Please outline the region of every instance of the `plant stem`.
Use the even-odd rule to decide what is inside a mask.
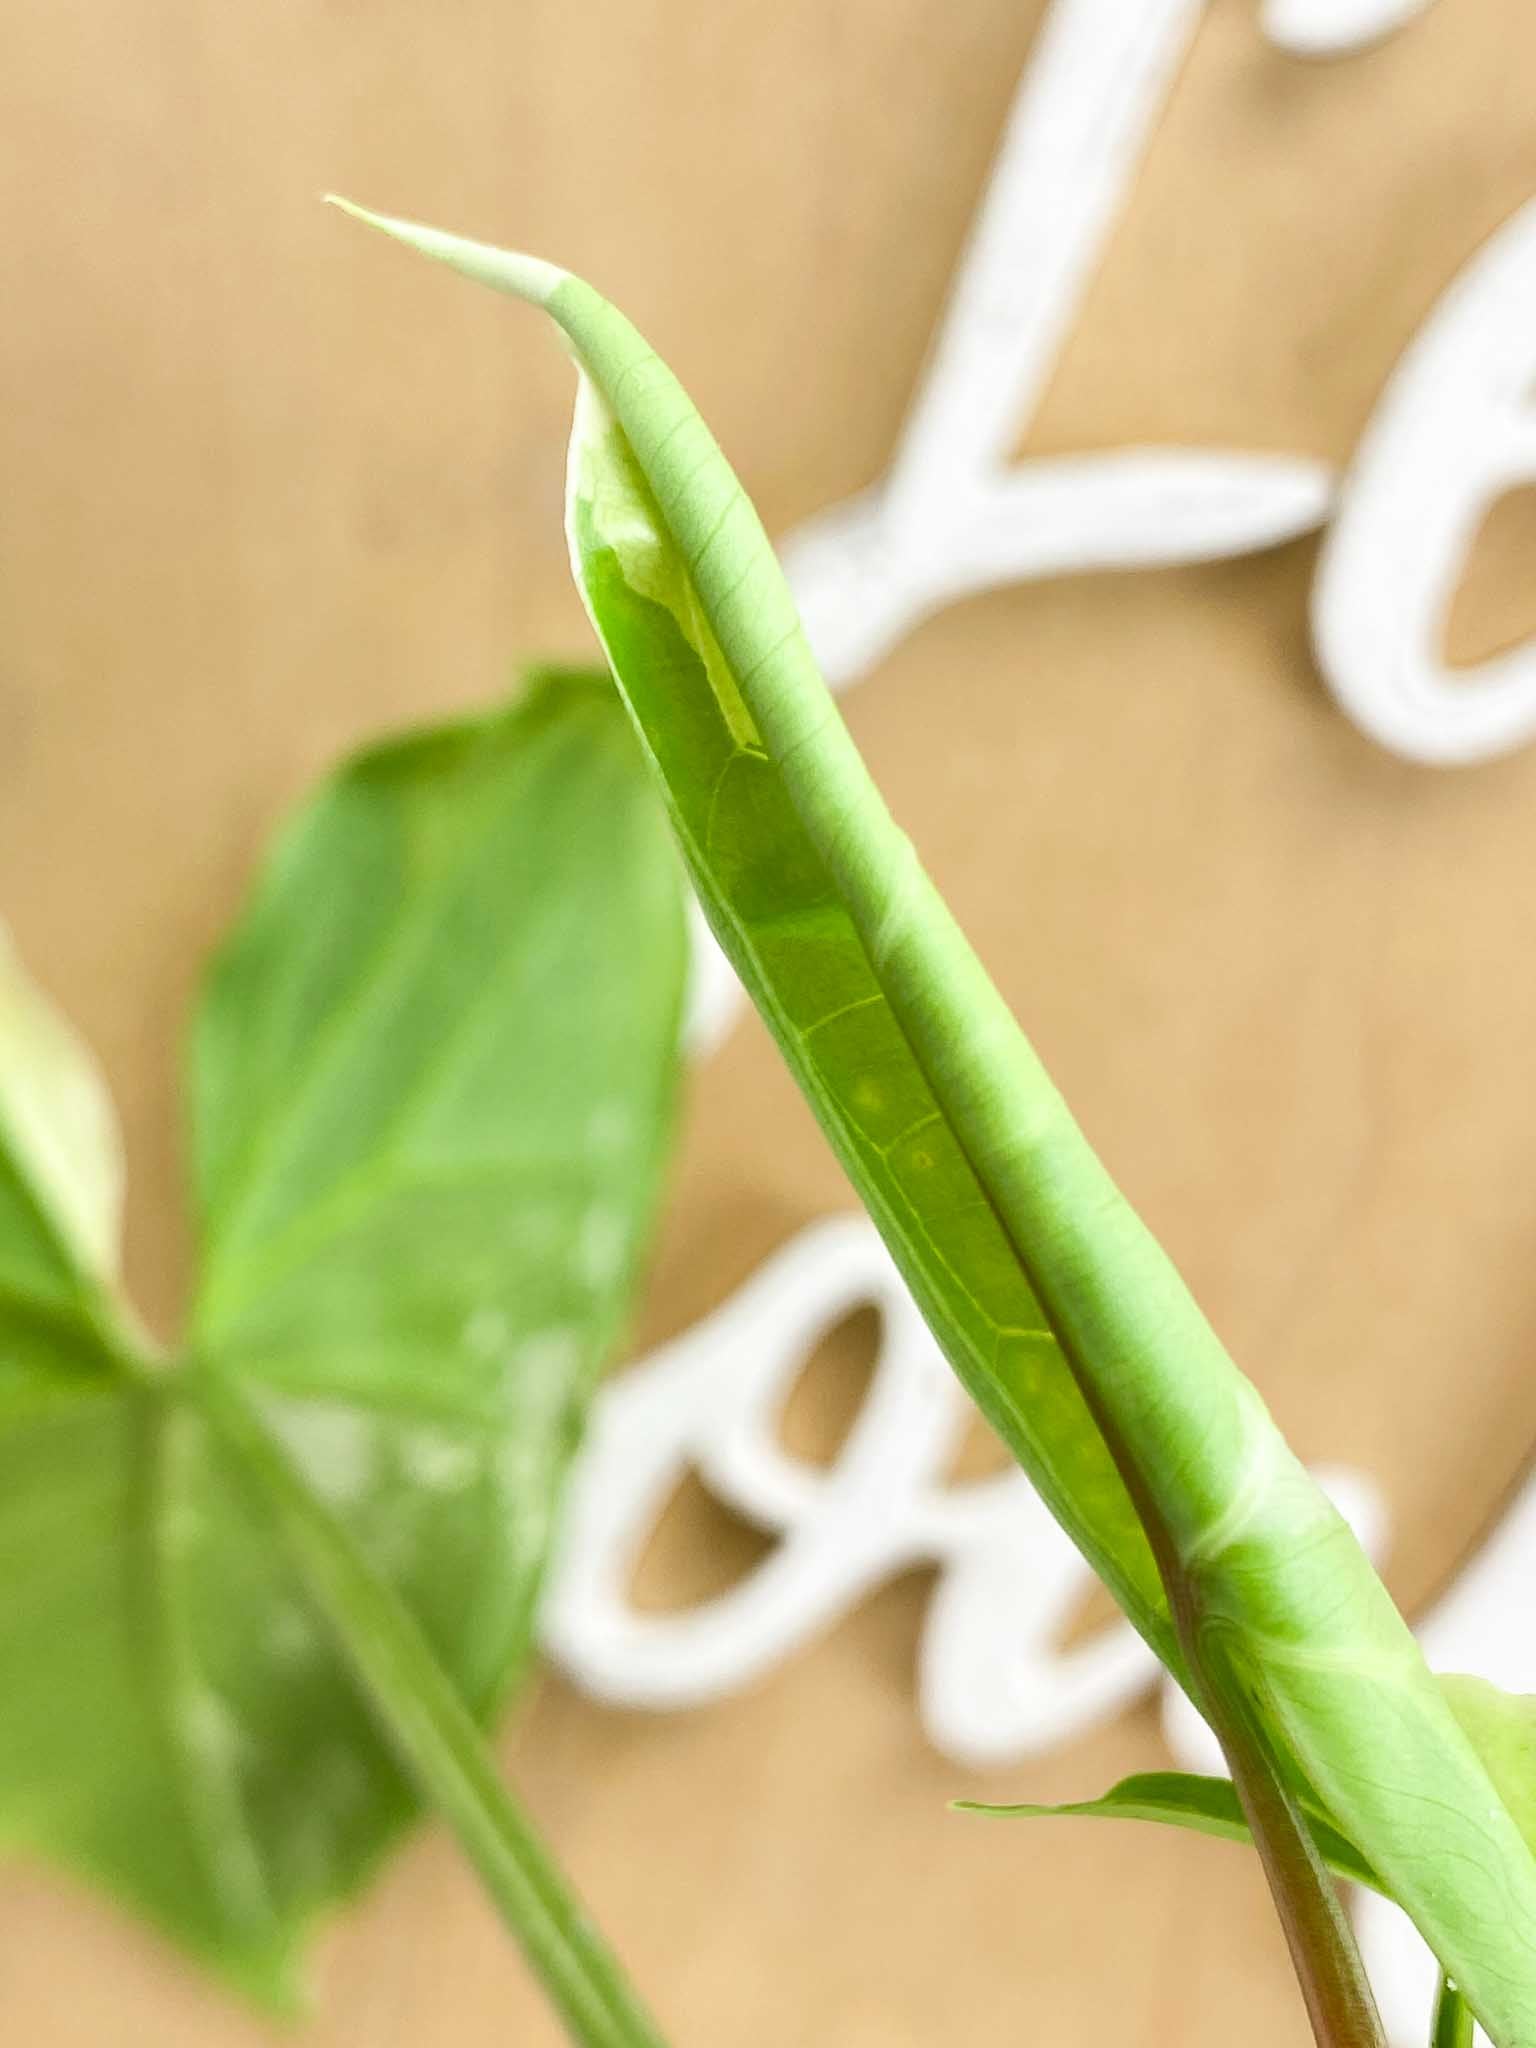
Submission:
[[[1318,2048],[1387,2048],[1381,2021],[1352,1926],[1299,1805],[1282,1778],[1238,1673],[1223,1655],[1216,1632],[1201,1628],[1196,1616],[1196,1595],[1188,1577],[1168,1561],[1162,1525],[1153,1521],[1148,1528],[1164,1579],[1180,1640],[1195,1676],[1196,1702],[1219,1741],[1262,1862]]]
[[[186,1374],[182,1385],[238,1465],[275,1527],[401,1762],[453,1831],[574,2039],[587,2048],[666,2048],[662,2037],[537,1833],[502,1781],[490,1750],[470,1711],[406,1607],[361,1555],[347,1531],[315,1495],[241,1389],[224,1375],[206,1371]]]
[[[1268,1758],[1246,1730],[1234,1740],[1229,1716],[1216,1728],[1266,1874],[1319,2048],[1386,2048],[1380,2020],[1354,1935],[1343,1910],[1336,1886],[1321,1860],[1305,1820]]]
[[[1055,1316],[1025,1244],[997,1212],[1026,1277],[1045,1312],[1082,1398],[1118,1469],[1152,1550],[1187,1673],[1169,1663],[1218,1739],[1257,1847],[1308,2013],[1317,2048],[1387,2048],[1380,2018],[1351,1926],[1304,1817],[1283,1778],[1242,1677],[1223,1654],[1223,1635],[1202,1618],[1199,1585],[1184,1563],[1153,1484],[1104,1401],[1095,1376],[1085,1366],[1068,1329]]]
[[[1430,2048],[1474,2048],[1474,2022],[1472,2014],[1455,1985],[1442,1973],[1432,2020]]]

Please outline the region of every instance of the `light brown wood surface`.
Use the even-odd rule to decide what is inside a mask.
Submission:
[[[133,1281],[156,1322],[172,1327],[185,1267],[177,1190],[176,1039],[196,970],[276,809],[343,746],[404,718],[487,700],[521,656],[586,651],[558,522],[569,369],[537,323],[379,245],[314,203],[323,188],[546,252],[601,281],[676,362],[777,531],[882,469],[1041,10],[1040,0],[781,0],[773,7],[685,0],[287,0],[280,7],[173,0],[11,0],[0,16],[0,478],[0,903],[32,965],[101,1050],[128,1125]],[[1364,1463],[1385,1482],[1398,1532],[1390,1576],[1410,1604],[1442,1583],[1536,1442],[1536,753],[1445,776],[1394,763],[1348,728],[1315,678],[1304,622],[1312,544],[1217,568],[1050,583],[969,603],[921,628],[850,703],[856,733],[1086,1121],[1307,1454]],[[1304,2030],[1255,1867],[1233,1850],[1129,1829],[1006,1830],[949,1815],[956,1792],[1079,1796],[1163,1755],[1149,1713],[980,1788],[923,1746],[911,1674],[926,1584],[907,1579],[741,1700],[659,1720],[604,1711],[547,1680],[506,1742],[506,1758],[681,2048],[1291,2044]],[[1398,351],[1481,239],[1536,191],[1536,22],[1521,0],[1447,0],[1382,49],[1327,67],[1290,62],[1262,44],[1248,0],[1215,0],[1029,446],[1057,450],[1158,439],[1348,456]],[[461,2048],[554,2041],[556,2032],[445,1840],[428,1830],[322,1948],[305,2048]],[[700,1074],[642,1337],[682,1328],[811,1216],[850,1206],[848,1192],[754,1024]],[[15,1864],[0,1872],[0,2040],[19,2048],[256,2048],[280,2038],[67,1878]],[[1493,520],[1456,613],[1453,650],[1466,659],[1536,628],[1531,502]],[[647,1598],[682,1599],[754,1553],[695,1496],[669,1517],[644,1575]],[[803,1426],[825,1441],[858,1376],[851,1337],[808,1390]]]

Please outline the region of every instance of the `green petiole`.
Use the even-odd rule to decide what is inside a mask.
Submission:
[[[1432,2020],[1430,2048],[1473,2048],[1475,2028],[1472,2012],[1450,1979],[1441,1974]]]
[[[346,1531],[314,1493],[240,1387],[227,1376],[205,1368],[186,1376],[190,1399],[235,1461],[267,1525],[275,1529],[402,1765],[454,1834],[573,2037],[587,2048],[665,2048],[665,2042],[556,1862],[504,1783],[485,1739],[406,1607],[366,1562]]]

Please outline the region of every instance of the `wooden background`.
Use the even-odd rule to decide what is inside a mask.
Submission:
[[[324,187],[548,253],[602,282],[678,365],[777,530],[878,474],[888,455],[996,136],[1043,11],[1038,0],[780,0],[773,8],[674,0],[287,0],[279,7],[176,0],[10,0],[0,13],[0,902],[29,960],[101,1050],[125,1111],[133,1182],[130,1265],[142,1302],[170,1328],[185,1266],[177,1198],[176,1041],[194,974],[277,807],[346,744],[404,718],[487,700],[521,656],[586,651],[558,528],[569,369],[536,322],[393,252],[314,204]],[[1420,1603],[1449,1573],[1536,1442],[1535,753],[1452,776],[1397,765],[1357,737],[1322,695],[1304,636],[1311,544],[1219,568],[1052,583],[969,603],[922,628],[850,702],[856,732],[1089,1125],[1307,1454],[1365,1463],[1386,1483],[1398,1529],[1393,1584]],[[1150,1713],[980,1788],[924,1749],[910,1683],[925,1584],[908,1579],[740,1701],[670,1720],[612,1714],[544,1682],[505,1754],[679,2044],[762,2044],[1284,2044],[1304,2031],[1254,1867],[1229,1849],[1129,1830],[1003,1830],[947,1814],[957,1791],[1076,1796],[1162,1756]],[[1478,242],[1536,189],[1536,24],[1522,0],[1447,0],[1380,51],[1312,68],[1263,45],[1249,0],[1216,0],[1029,445],[1044,451],[1162,438],[1347,456],[1400,349]],[[460,2048],[554,2041],[554,2030],[445,1841],[427,1832],[323,1946],[306,2048]],[[692,1321],[797,1227],[849,1197],[755,1026],[743,1026],[700,1078],[643,1336]],[[255,2048],[278,2039],[103,1903],[41,1868],[0,1872],[0,2033],[21,2048]],[[1452,651],[1469,659],[1536,627],[1531,497],[1500,508],[1457,605]],[[696,1495],[669,1514],[643,1578],[654,1601],[720,1583],[754,1554]],[[857,1331],[821,1363],[795,1425],[827,1445],[858,1381]]]

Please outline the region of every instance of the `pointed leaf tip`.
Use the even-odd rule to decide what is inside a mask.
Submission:
[[[464,238],[424,224],[374,212],[336,193],[324,194],[324,202],[480,284],[544,308],[571,273],[540,258]]]

